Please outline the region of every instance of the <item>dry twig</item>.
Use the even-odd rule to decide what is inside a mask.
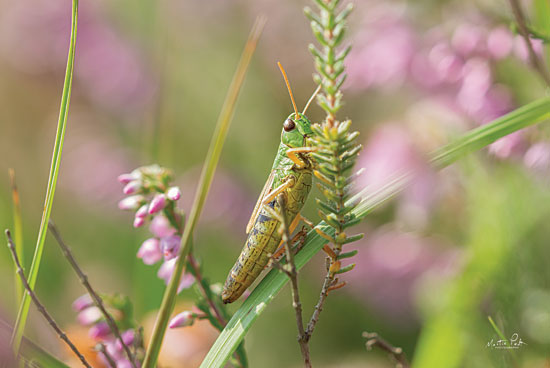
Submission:
[[[25,276],[18,257],[14,243],[9,230],[5,231],[8,242],[8,247],[12,255],[19,276],[25,289],[29,295],[39,311],[58,335],[69,347],[82,363],[85,367],[92,368],[81,353],[57,324],[45,308],[31,288]]]

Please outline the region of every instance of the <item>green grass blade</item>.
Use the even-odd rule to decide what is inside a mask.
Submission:
[[[472,130],[453,142],[435,151],[431,156],[430,162],[438,169],[448,166],[466,154],[487,145],[508,134],[539,122],[550,117],[550,98],[542,98],[518,109],[490,123]],[[248,331],[255,320],[288,281],[288,277],[277,270],[271,270],[254,290],[234,315],[220,335],[201,364],[201,368],[223,367],[229,358]],[[367,188],[356,196],[362,198],[361,202],[354,211],[355,215],[362,218],[375,208],[392,198],[404,188],[411,178],[411,174],[402,174],[376,191],[371,191]],[[295,260],[298,269],[302,268],[315,254],[321,250],[326,241],[318,235],[316,231],[312,230],[308,234],[303,249],[296,255]],[[316,226],[328,234],[332,236],[332,228],[322,222]]]
[[[72,0],[72,12],[71,31],[67,63],[59,117],[48,182],[44,207],[35,250],[33,257],[31,266],[28,277],[30,287],[34,289],[37,279],[47,231],[47,227],[49,220],[52,207],[59,170],[68,114],[68,109],[70,101],[74,62],[77,30],[78,4],[78,0]],[[21,302],[11,342],[14,353],[17,355],[25,327],[30,305],[30,297],[25,292]]]
[[[10,168],[9,173],[12,194],[14,239],[16,242],[16,251],[23,266],[25,263],[23,242],[22,221],[19,194],[16,183],[14,170]],[[15,266],[14,274],[15,278],[16,302],[18,305],[22,299],[24,291],[24,287],[20,279],[17,275],[17,270]]]
[[[31,361],[37,363],[42,367],[55,368],[69,368],[68,366],[46,351],[28,339],[23,337],[21,344],[20,355],[24,361]],[[4,334],[7,335],[12,333],[11,327],[4,321],[0,319],[0,335]]]
[[[186,257],[190,251],[193,232],[202,211],[221,153],[233,115],[240,90],[265,22],[265,18],[257,18],[248,39],[222,107],[204,164],[194,201],[189,217],[186,222],[182,237],[181,248],[178,255],[179,257],[170,281],[163,298],[143,364],[143,368],[150,368],[155,367],[169,319],[174,307],[179,281],[183,272]]]
[[[498,327],[494,321],[491,316],[488,316],[488,319],[491,325],[499,337],[503,340],[507,340],[503,333]]]

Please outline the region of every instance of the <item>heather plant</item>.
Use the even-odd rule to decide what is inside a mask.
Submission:
[[[541,254],[547,232],[535,225],[545,222],[548,212],[548,187],[543,179],[548,172],[550,153],[543,126],[534,126],[550,118],[550,98],[512,100],[515,85],[495,85],[503,59],[527,64],[544,92],[550,82],[547,64],[550,33],[550,4],[535,0],[532,21],[518,1],[510,0],[509,28],[501,23],[479,26],[472,19],[449,32],[433,31],[423,41],[412,35],[412,17],[399,10],[392,16],[369,24],[377,30],[349,38],[348,22],[353,18],[354,5],[337,0],[313,0],[313,7],[303,9],[315,43],[308,46],[313,59],[313,81],[318,113],[311,112],[311,131],[303,134],[304,145],[293,157],[312,171],[316,188],[308,202],[315,217],[293,235],[286,205],[291,191],[282,190],[267,203],[258,202],[259,222],[276,221],[275,230],[281,238],[280,250],[270,255],[266,271],[235,306],[225,304],[217,259],[224,256],[220,249],[207,253],[209,234],[198,227],[223,152],[243,84],[266,21],[264,17],[257,18],[238,63],[208,147],[193,198],[190,187],[180,183],[178,170],[155,163],[118,173],[123,197],[118,203],[125,222],[132,222],[132,239],[123,250],[125,258],[138,260],[137,270],[152,280],[134,285],[136,289],[146,289],[146,285],[166,284],[161,301],[153,297],[154,311],[144,319],[140,304],[124,294],[97,292],[95,273],[90,279],[50,218],[63,148],[77,47],[79,2],[74,0],[65,80],[44,209],[32,264],[27,272],[23,256],[22,216],[14,172],[10,172],[15,237],[5,231],[17,277],[15,284],[18,313],[13,327],[0,325],[0,366],[7,368],[19,363],[26,366],[67,367],[64,361],[24,336],[31,300],[80,365],[119,368],[181,365],[212,367],[260,365],[256,330],[275,341],[277,333],[263,330],[259,321],[267,306],[277,301],[281,309],[293,311],[297,332],[296,346],[306,367],[323,365],[323,354],[346,359],[336,348],[319,351],[323,335],[345,334],[352,323],[364,333],[348,338],[354,343],[367,345],[362,357],[371,360],[373,349],[390,357],[373,363],[402,367],[524,365],[544,361],[548,337],[545,306],[550,299]],[[395,209],[384,205],[399,196],[399,201],[435,196],[426,189],[426,177],[457,163],[452,169],[462,191],[452,191],[459,200],[443,202],[453,213],[449,222],[465,223],[453,228],[462,244],[460,261],[451,257],[451,272],[434,271],[416,284],[422,321],[413,340],[417,347],[402,346],[403,336],[377,327],[376,317],[405,309],[387,305],[384,311],[352,309],[338,304],[360,296],[371,302],[380,294],[398,294],[400,289],[387,287],[401,277],[412,277],[413,261],[424,258],[419,268],[428,268],[434,254],[427,252],[423,232],[443,233],[450,224],[422,219],[405,224],[421,229],[407,237],[398,225],[386,230]],[[449,118],[451,127],[443,132],[424,122],[417,127],[418,109],[409,114],[408,130],[404,132],[393,123],[381,125],[387,141],[366,143],[355,129],[362,117],[354,109],[346,110],[343,92],[386,88],[397,96],[404,85],[421,90],[422,98],[446,110],[436,118]],[[73,302],[72,324],[46,306],[36,289],[48,228],[86,292]],[[164,363],[162,355],[170,350],[199,350],[201,339],[208,342],[200,358]],[[306,112],[299,113],[285,73],[281,67],[295,110],[278,130],[291,131]],[[276,297],[288,282],[291,302]],[[495,158],[468,154],[486,147]],[[190,136],[204,128],[186,122]],[[514,166],[516,157],[523,166],[538,170],[536,174]],[[377,285],[361,293],[357,283]],[[324,254],[324,263],[310,262],[318,254]],[[407,148],[395,149],[394,139],[401,140]],[[405,335],[408,327],[399,321],[398,331]],[[378,280],[374,273],[379,265],[385,265]],[[81,341],[75,330],[82,329],[87,340]],[[121,245],[113,238],[111,255]],[[386,250],[369,259],[368,251]],[[66,237],[78,245],[78,233]],[[369,324],[360,318],[361,313],[369,314]],[[526,344],[519,336],[524,333],[531,339]],[[389,161],[396,157],[402,160],[397,166]],[[314,270],[312,276],[303,269],[307,265]],[[153,157],[158,155],[159,146],[153,145]],[[372,212],[383,206],[382,217]],[[503,344],[511,349],[498,355]],[[300,49],[293,49],[293,56],[299,59]],[[226,229],[221,238],[229,243]],[[521,291],[521,281],[530,287]],[[206,330],[215,336],[209,342]],[[317,298],[309,290],[320,290]],[[516,312],[518,321],[509,319]]]

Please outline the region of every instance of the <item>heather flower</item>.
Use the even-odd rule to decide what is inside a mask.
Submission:
[[[94,339],[98,340],[102,340],[104,339],[111,333],[109,325],[105,321],[101,321],[91,327],[89,331],[89,336]]]
[[[170,280],[176,264],[177,258],[173,258],[164,262],[161,266],[157,274],[158,277],[164,280],[167,285]],[[195,280],[193,276],[189,274],[184,273],[181,278],[178,288],[178,293],[185,289],[189,288],[193,284]]]
[[[162,251],[161,251],[159,239],[155,238],[151,238],[144,241],[138,251],[137,256],[139,258],[141,258],[146,265],[151,265],[156,263],[162,259],[163,255]]]
[[[169,328],[174,328],[190,326],[194,323],[197,317],[197,314],[191,311],[184,311],[173,317],[169,323]]]
[[[123,189],[123,193],[127,195],[135,194],[136,193],[141,189],[141,185],[139,181],[130,181]]]
[[[550,143],[546,142],[539,142],[532,145],[527,151],[524,156],[524,164],[528,167],[533,169],[537,169],[548,170],[550,167]]]
[[[149,228],[153,235],[159,238],[162,238],[173,234],[177,231],[172,226],[167,218],[163,214],[159,214],[154,217]]]
[[[81,311],[80,312],[77,317],[78,322],[83,325],[90,325],[95,323],[99,321],[102,317],[101,311],[97,307],[93,306],[85,309]]]
[[[155,195],[151,202],[148,210],[149,214],[154,214],[160,211],[165,207],[166,203],[166,198],[165,194],[158,194],[156,195]]]
[[[92,299],[89,294],[84,294],[78,298],[73,302],[72,306],[75,311],[79,312],[93,305],[94,304]]]
[[[144,201],[146,199],[141,195],[137,195],[133,196],[127,197],[120,201],[119,201],[118,205],[119,209],[124,210],[137,210]]]
[[[166,260],[169,260],[177,256],[181,243],[181,237],[177,235],[172,235],[162,238],[160,241],[160,248]]]
[[[179,200],[181,196],[181,192],[179,188],[177,187],[170,187],[168,190],[166,195],[169,200],[175,201]]]
[[[139,217],[137,216],[134,218],[133,227],[136,228],[143,226],[145,223],[145,218],[143,217]]]
[[[512,33],[505,27],[497,27],[490,32],[487,41],[487,48],[492,57],[496,59],[502,59],[508,56],[511,52],[513,48],[514,44],[514,38]]]

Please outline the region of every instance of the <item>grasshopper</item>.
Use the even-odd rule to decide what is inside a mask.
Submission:
[[[267,265],[273,254],[282,243],[281,222],[272,214],[281,212],[280,203],[276,200],[279,195],[284,196],[286,220],[290,223],[289,230],[292,232],[303,218],[300,214],[312,186],[312,177],[313,163],[307,154],[315,150],[310,146],[309,138],[313,133],[311,129],[311,122],[305,115],[306,110],[320,88],[316,90],[306,105],[302,113],[298,113],[286,74],[280,63],[278,63],[287,86],[294,109],[294,113],[290,114],[283,124],[280,144],[269,176],[258,199],[246,229],[248,235],[247,240],[238,259],[230,271],[225,283],[222,294],[223,303],[231,303],[238,299],[260,274]]]

